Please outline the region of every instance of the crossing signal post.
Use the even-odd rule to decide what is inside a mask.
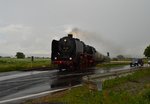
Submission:
[[[33,67],[34,57],[35,56],[31,56],[31,69]]]
[[[110,57],[109,51],[108,53],[107,51],[107,56]]]
[[[32,63],[34,60],[34,56],[32,56],[31,59]]]

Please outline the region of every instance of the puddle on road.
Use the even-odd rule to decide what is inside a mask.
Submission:
[[[82,77],[83,75],[76,76],[72,75],[70,76],[65,76],[59,77],[58,75],[57,79],[56,79],[52,81],[50,81],[50,88],[52,89],[56,89],[71,86],[69,87],[79,84],[81,84],[82,80]]]

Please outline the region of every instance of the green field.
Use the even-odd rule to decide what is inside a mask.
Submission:
[[[34,62],[31,62],[31,58],[22,59],[10,58],[0,58],[0,72],[15,71],[20,71],[26,69],[36,68],[41,67],[53,67],[53,65],[51,65],[51,59],[37,58],[34,59]],[[106,63],[102,63],[95,65],[98,67],[112,67],[121,66],[129,64],[129,62],[127,61],[113,61],[115,62]]]
[[[91,91],[85,86],[74,88],[71,89],[57,94],[50,95],[36,99],[27,101],[25,104],[34,104],[41,103],[39,104],[46,103],[53,103],[62,102],[66,104],[150,104],[150,68],[146,68],[135,72],[134,74],[126,76],[126,77],[117,78],[105,81],[103,84],[103,91]]]
[[[0,58],[0,72],[12,71],[19,70],[20,71],[21,70],[34,68],[39,67],[50,67],[51,65],[50,59],[46,59],[38,58],[36,60],[36,57],[32,63],[30,58],[23,59],[9,58]]]

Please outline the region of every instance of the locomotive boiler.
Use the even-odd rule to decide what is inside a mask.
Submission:
[[[76,38],[75,37],[74,39],[72,34],[68,34],[68,36],[64,37],[59,40],[53,40],[52,43],[52,48],[51,59],[53,64],[58,65],[60,71],[62,69],[73,70],[71,69],[78,70],[83,70],[94,65],[99,62],[103,62],[107,60],[108,58],[108,57],[103,55],[96,51],[96,49],[94,47],[87,45],[83,42]]]

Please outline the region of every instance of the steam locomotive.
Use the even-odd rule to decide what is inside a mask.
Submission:
[[[86,67],[90,67],[94,65],[98,62],[103,62],[109,59],[108,57],[101,54],[97,52],[95,48],[91,46],[87,45],[83,42],[76,38],[75,37],[74,39],[72,34],[68,34],[68,36],[61,38],[59,41],[55,40],[52,41],[52,48],[51,59],[53,64],[58,65],[59,70],[63,69],[72,70],[84,70],[88,68]]]

